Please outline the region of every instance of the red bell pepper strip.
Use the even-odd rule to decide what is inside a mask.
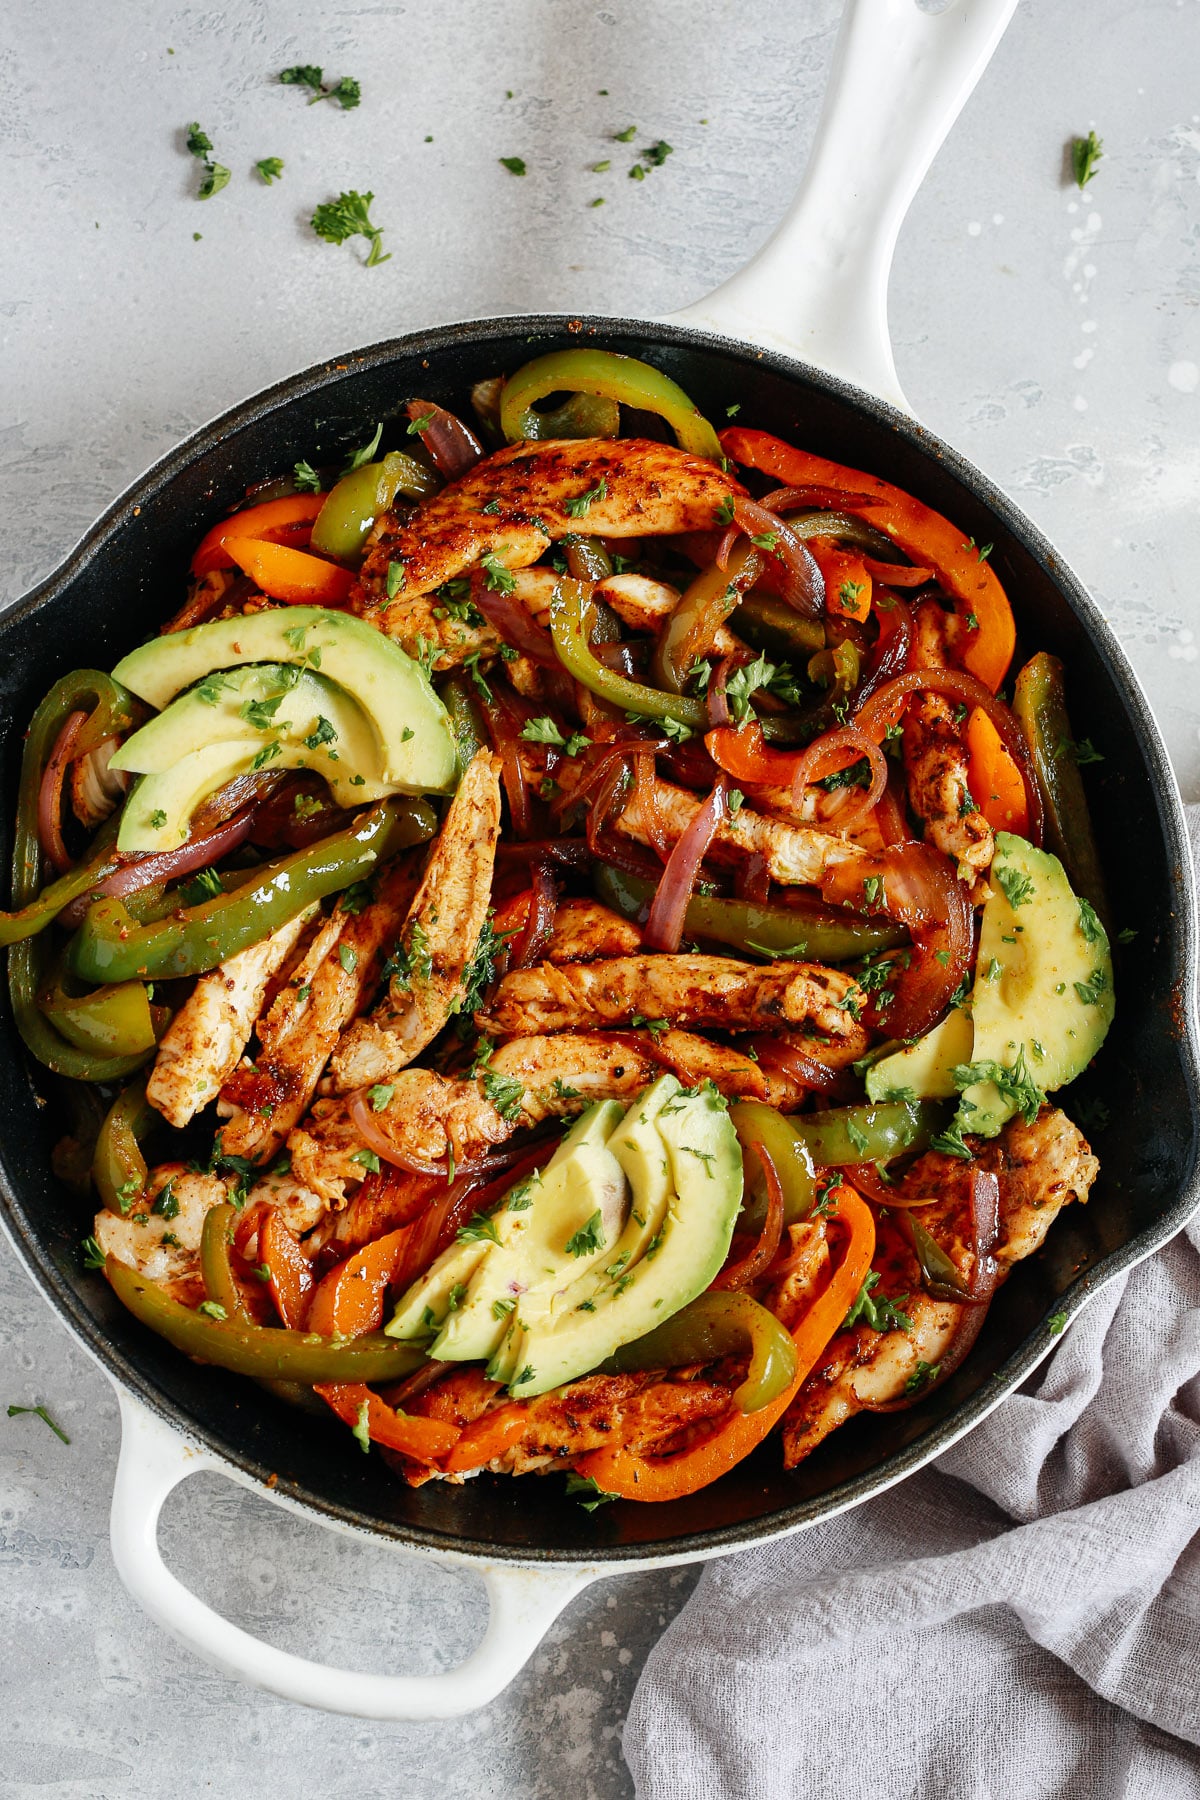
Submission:
[[[818,564],[825,582],[826,609],[830,614],[863,622],[869,617],[872,604],[872,578],[860,553],[842,548],[833,540],[826,538],[808,539],[808,546]]]
[[[453,1449],[460,1435],[457,1426],[426,1417],[396,1412],[362,1383],[321,1383],[315,1389],[343,1422],[354,1428],[358,1426],[366,1406],[366,1428],[369,1439],[423,1463],[432,1463]]]
[[[265,502],[230,515],[212,527],[197,546],[190,565],[192,575],[202,576],[216,569],[230,567],[235,561],[227,549],[229,540],[247,538],[276,542],[281,536],[290,539],[293,533],[306,524],[310,529],[327,496],[320,494],[296,494]]]
[[[975,707],[967,720],[966,739],[969,756],[967,780],[970,793],[989,824],[995,830],[1003,830],[1025,837],[1029,835],[1029,810],[1024,781],[1016,763],[1006,749],[993,723],[981,709]]]
[[[797,1350],[796,1371],[790,1384],[773,1402],[753,1413],[732,1413],[709,1438],[674,1456],[652,1460],[621,1444],[609,1444],[576,1460],[575,1468],[607,1493],[642,1501],[667,1501],[683,1497],[709,1485],[747,1456],[768,1434],[787,1409],[848,1313],[870,1268],[875,1245],[874,1219],[868,1207],[854,1190],[844,1185],[833,1191],[834,1214],[849,1233],[840,1261],[824,1290],[791,1332]]]
[[[986,560],[963,536],[962,529],[912,496],[873,475],[851,469],[792,446],[766,432],[735,426],[720,433],[723,453],[737,464],[756,468],[788,488],[819,485],[845,492],[846,507],[887,535],[912,561],[933,569],[966,627],[960,645],[961,664],[996,693],[1012,660],[1016,629],[1004,588]],[[873,497],[868,505],[849,497],[866,494]]]
[[[301,550],[249,537],[230,538],[226,542],[226,550],[231,558],[265,595],[285,603],[336,607],[343,604],[357,580],[351,571]]]
[[[276,1211],[270,1210],[263,1222],[259,1234],[259,1257],[267,1272],[268,1288],[282,1324],[289,1329],[304,1329],[314,1280],[311,1266],[296,1240]]]

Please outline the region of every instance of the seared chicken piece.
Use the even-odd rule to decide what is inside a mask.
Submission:
[[[902,1397],[909,1382],[934,1369],[953,1343],[965,1311],[961,1303],[933,1299],[921,1290],[919,1267],[906,1241],[886,1222],[880,1229],[874,1265],[881,1277],[877,1292],[899,1302],[912,1328],[878,1332],[863,1324],[838,1335],[784,1417],[784,1464],[793,1467],[833,1430],[869,1403],[886,1403]],[[970,1140],[977,1164],[998,1174],[1000,1191],[1000,1233],[993,1252],[1003,1278],[1016,1262],[1038,1250],[1061,1207],[1073,1201],[1085,1202],[1099,1166],[1083,1136],[1062,1111],[1045,1106],[1032,1126],[1017,1118],[993,1141]],[[967,1280],[972,1272],[968,1207],[972,1164],[932,1151],[921,1157],[905,1179],[905,1192],[919,1191],[925,1183],[937,1198],[914,1213]]]
[[[774,1087],[752,1058],[685,1032],[668,1030],[655,1041],[649,1034],[631,1033],[617,1040],[600,1033],[518,1038],[499,1047],[476,1078],[445,1078],[426,1068],[406,1069],[392,1079],[392,1096],[382,1111],[372,1112],[373,1123],[388,1136],[398,1152],[417,1165],[439,1165],[451,1154],[458,1167],[508,1139],[515,1131],[553,1117],[572,1117],[596,1099],[630,1098],[654,1080],[663,1066],[670,1067],[687,1086],[709,1079],[726,1095],[785,1103],[782,1083]],[[359,1160],[363,1141],[351,1117],[351,1099],[318,1100],[303,1126],[290,1134],[291,1181],[330,1206],[340,1207],[367,1172]],[[256,1187],[251,1199],[269,1198]]]
[[[163,1164],[151,1172],[145,1193],[122,1218],[103,1207],[96,1215],[94,1234],[102,1252],[133,1268],[160,1285],[187,1283],[197,1275],[203,1222],[209,1208],[228,1199],[228,1183],[215,1175],[191,1171],[182,1161]],[[170,1192],[165,1200],[161,1197],[169,1186]]]
[[[260,1011],[270,979],[285,965],[316,909],[312,907],[199,979],[162,1039],[147,1086],[147,1099],[175,1128],[182,1128],[211,1101],[238,1064]]]
[[[629,955],[639,949],[642,941],[642,929],[596,900],[581,898],[562,901],[556,912],[551,940],[546,953],[546,960],[554,964],[582,962]]]
[[[402,636],[406,604],[482,562],[513,570],[536,562],[556,539],[580,530],[609,539],[672,534],[711,527],[724,500],[745,490],[718,466],[670,446],[643,440],[580,439],[526,442],[501,450],[413,510],[404,522],[386,521],[363,566],[361,581],[349,604],[391,634]],[[404,567],[403,603],[383,608],[389,563]],[[567,505],[586,498],[586,508],[568,512]]]
[[[734,816],[726,819],[718,828],[710,853],[712,861],[732,867],[747,861],[756,853],[762,856],[770,876],[786,885],[819,885],[826,869],[864,855],[864,847],[831,831],[769,819],[743,804]],[[655,778],[654,801],[665,838],[670,844],[677,842],[703,802],[689,791]],[[616,824],[620,833],[651,846],[655,837],[636,789]],[[577,765],[568,761],[559,767],[555,778],[568,794],[578,778]],[[535,783],[542,775],[530,760],[528,771]]]
[[[455,793],[402,932],[396,956],[402,964],[391,975],[388,990],[369,1018],[356,1021],[345,1033],[331,1061],[335,1090],[342,1092],[387,1080],[415,1060],[461,1006],[466,994],[466,977],[487,917],[500,815],[500,758],[483,749],[474,756]]]
[[[392,942],[413,900],[420,876],[420,859],[410,855],[395,859],[377,879],[378,896],[358,912],[346,911],[344,900],[326,921],[257,1028],[258,1045],[254,1061],[237,1068],[222,1089],[219,1109],[229,1120],[222,1133],[223,1152],[261,1163],[273,1156],[306,1111],[340,1033],[370,999],[378,983],[382,953]]]
[[[903,753],[910,805],[925,824],[924,838],[957,863],[961,879],[973,882],[989,868],[994,854],[994,833],[972,798],[967,779],[969,761],[965,737],[965,717],[950,699],[934,693],[918,693],[909,703],[903,719]],[[949,666],[946,648],[948,627],[952,619],[935,601],[924,601],[916,610],[915,668],[943,668]]]
[[[847,1038],[856,1032],[851,1010],[863,993],[847,972],[813,963],[778,961],[762,967],[720,956],[657,954],[559,966],[550,963],[506,974],[490,1004],[476,1014],[476,1024],[485,1034],[510,1036],[628,1026],[650,1018],[683,1027],[737,1031],[768,1031],[782,1024],[816,1026],[833,1038]]]

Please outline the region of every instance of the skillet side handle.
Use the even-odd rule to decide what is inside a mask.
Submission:
[[[110,1516],[113,1559],[124,1586],[145,1612],[180,1643],[225,1674],[294,1702],[341,1714],[383,1721],[422,1720],[458,1717],[488,1704],[516,1677],[567,1603],[602,1572],[598,1568],[542,1569],[489,1564],[480,1568],[488,1589],[490,1613],[486,1636],[476,1651],[459,1667],[434,1676],[378,1675],[328,1667],[265,1644],[219,1615],[182,1585],[163,1563],[156,1538],[163,1501],[181,1480],[204,1469],[231,1474],[216,1458],[189,1445],[128,1393],[119,1390],[123,1434]]]
[[[920,9],[916,0],[847,0],[832,62],[827,91],[800,191],[775,233],[742,270],[702,300],[672,316],[679,323],[712,329],[800,357],[911,412],[897,379],[887,322],[887,283],[900,226],[921,181],[987,63],[1014,12],[1018,0],[952,0],[940,14]]]

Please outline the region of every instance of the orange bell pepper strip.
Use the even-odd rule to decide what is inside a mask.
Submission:
[[[787,444],[766,432],[734,426],[719,434],[723,451],[734,462],[757,469],[789,487],[819,486],[872,497],[871,504],[854,504],[851,509],[891,539],[914,562],[931,568],[954,603],[955,611],[966,626],[958,647],[962,665],[996,693],[1010,664],[1015,644],[1015,626],[1007,595],[990,565],[964,537],[960,528],[912,496],[873,475],[852,469]]]
[[[861,555],[841,548],[833,539],[815,538],[809,542],[809,547],[822,573],[825,583],[827,612],[864,623],[869,616],[872,604],[872,578]]]
[[[484,1415],[464,1428],[458,1441],[440,1464],[446,1473],[462,1473],[482,1467],[501,1455],[522,1437],[527,1427],[529,1415],[526,1406],[518,1402],[505,1404]]]
[[[433,1463],[453,1449],[460,1435],[457,1426],[422,1416],[396,1412],[362,1383],[321,1383],[314,1388],[343,1422],[354,1428],[358,1426],[366,1406],[366,1428],[369,1439],[423,1463]]]
[[[338,565],[285,545],[244,537],[226,540],[226,549],[230,557],[265,595],[285,603],[336,607],[344,603],[355,583],[355,574]]]
[[[714,762],[728,774],[751,785],[792,786],[801,764],[809,754],[808,750],[782,751],[766,744],[760,724],[750,721],[740,727],[720,726],[705,735],[705,745]],[[860,753],[843,745],[831,747],[811,763],[805,775],[808,782],[823,780],[860,760]]]
[[[677,1500],[714,1482],[743,1459],[770,1433],[814,1368],[823,1351],[840,1328],[869,1271],[875,1246],[875,1227],[871,1211],[856,1191],[843,1184],[832,1193],[834,1213],[848,1233],[842,1256],[826,1287],[791,1332],[797,1353],[796,1371],[791,1383],[773,1402],[753,1413],[732,1413],[712,1436],[675,1455],[652,1460],[621,1444],[609,1444],[578,1459],[574,1466],[581,1475],[592,1478],[604,1492],[645,1502]]]
[[[990,826],[995,830],[1005,830],[1020,836],[1029,836],[1029,812],[1027,795],[1021,772],[1005,747],[993,723],[981,709],[975,707],[967,720],[966,739],[969,758],[967,780],[971,795]]]
[[[316,1288],[309,1306],[305,1329],[327,1336],[355,1337],[381,1328],[385,1291],[399,1264],[408,1236],[407,1228],[402,1227],[363,1247],[327,1274]]]
[[[262,1265],[266,1268],[268,1289],[282,1324],[289,1329],[304,1329],[314,1282],[312,1268],[296,1240],[276,1211],[271,1209],[261,1227],[259,1235],[259,1253]]]
[[[190,567],[193,575],[202,576],[217,568],[229,568],[236,559],[230,555],[227,546],[231,539],[249,538],[275,542],[282,537],[290,538],[306,524],[310,529],[326,498],[324,494],[297,494],[265,502],[230,515],[213,526],[202,539],[193,555]]]

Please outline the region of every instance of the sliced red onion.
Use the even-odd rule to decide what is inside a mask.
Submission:
[[[43,772],[38,794],[37,821],[38,838],[41,849],[56,875],[61,875],[72,865],[64,844],[61,821],[63,784],[76,739],[90,715],[80,710],[70,714],[63,723]]]
[[[712,729],[731,726],[733,722],[727,698],[727,684],[730,671],[736,660],[730,656],[720,658],[710,677],[707,690],[707,704],[709,725]]]
[[[879,746],[859,727],[851,725],[838,728],[815,739],[798,760],[793,781],[793,796],[797,803],[802,799],[807,786],[849,766],[845,753],[853,752],[853,762],[865,758],[870,765],[871,781],[867,790],[860,790],[838,813],[838,823],[848,824],[872,810],[878,803],[886,788],[888,777],[888,764]]]
[[[450,480],[454,480],[472,468],[484,455],[483,446],[461,419],[434,403],[411,399],[405,407],[411,422],[419,425],[418,434],[438,472]]]
[[[915,632],[910,607],[903,601],[895,597],[893,610],[880,614],[881,628],[871,661],[859,685],[857,706],[859,710],[884,684],[909,670],[915,639]]]
[[[544,667],[561,668],[550,632],[533,618],[526,607],[508,595],[489,589],[481,571],[474,571],[471,578],[471,602],[497,632],[505,643]]]
[[[761,1142],[755,1142],[753,1148],[762,1167],[766,1185],[767,1201],[765,1220],[758,1240],[744,1257],[732,1263],[727,1262],[710,1285],[714,1290],[739,1290],[765,1274],[777,1257],[781,1241],[784,1221],[784,1196],[781,1182],[772,1157]]]
[[[250,836],[254,822],[254,808],[250,807],[209,833],[189,840],[176,850],[150,854],[139,858],[106,877],[89,896],[123,897],[155,883],[164,882],[216,862],[236,848]]]
[[[760,1065],[768,1075],[775,1071],[803,1088],[826,1094],[835,1092],[842,1078],[842,1072],[827,1067],[800,1049],[786,1036],[759,1033],[744,1039],[745,1047],[754,1051]]]
[[[838,489],[816,485],[792,488],[784,487],[770,492],[762,497],[760,504],[769,511],[779,513],[785,510],[813,509],[821,511],[854,511],[862,507],[879,505],[878,497],[862,493],[848,493]]]
[[[654,755],[652,750],[637,753],[633,759],[634,771],[634,786],[632,798],[637,803],[646,832],[655,851],[664,865],[669,861],[671,847],[659,806]]]
[[[552,936],[558,904],[558,893],[550,873],[548,857],[538,857],[532,860],[532,896],[524,928],[513,944],[510,966],[513,970],[529,968],[542,960]]]
[[[920,669],[902,674],[880,687],[856,712],[854,722],[870,735],[882,739],[885,725],[898,721],[908,697],[920,691],[938,693],[986,713],[1021,774],[1026,793],[1030,840],[1039,847],[1043,841],[1044,811],[1041,791],[1024,736],[1012,712],[977,678],[965,671],[954,669]]]
[[[766,536],[773,540],[768,552],[782,567],[784,578],[779,595],[802,616],[817,618],[825,611],[825,582],[816,561],[807,547],[786,522],[760,504],[745,497],[737,497],[733,502],[735,522],[753,541]]]
[[[681,942],[688,904],[693,894],[703,860],[728,812],[726,779],[722,774],[673,847],[654,896],[643,938],[645,949],[676,952]]]
[[[449,1165],[447,1159],[423,1159],[400,1150],[389,1136],[380,1120],[387,1114],[379,1115],[373,1112],[368,1097],[369,1090],[361,1090],[352,1097],[349,1109],[349,1115],[365,1147],[372,1151],[383,1161],[414,1174],[448,1177]],[[487,1169],[502,1166],[498,1161],[485,1154],[458,1165],[456,1176],[475,1175]]]

